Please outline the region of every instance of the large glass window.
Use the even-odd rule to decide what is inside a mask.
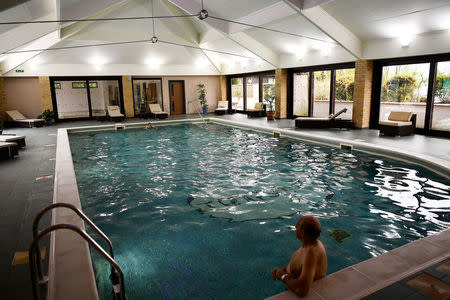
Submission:
[[[231,78],[231,85],[232,105],[232,109],[240,110],[244,111],[244,97],[243,78],[241,77],[239,78]]]
[[[294,73],[293,78],[293,114],[297,116],[303,116],[307,117],[309,113],[309,72],[304,72],[302,73]]]
[[[59,81],[54,84],[59,84],[60,88],[55,89],[56,102],[57,106],[57,115],[58,119],[85,118],[90,118],[88,97],[87,90],[85,82],[75,81]]]
[[[382,77],[381,96],[379,120],[387,120],[391,111],[405,111],[412,112],[417,115],[416,124],[416,128],[424,128],[426,106],[428,86],[428,80],[430,65],[429,63],[424,63],[420,64],[413,64],[386,66],[382,68]]]
[[[340,69],[336,70],[335,91],[335,112],[338,112],[345,108],[348,110],[339,116],[339,118],[347,120],[352,120],[353,102],[354,81],[355,69],[353,68],[349,69]]]
[[[328,117],[330,113],[329,111],[330,105],[330,95],[331,71],[317,71],[312,74],[314,74],[314,78],[313,109],[313,117]]]
[[[145,114],[149,112],[149,104],[159,104],[162,110],[164,110],[162,96],[162,87],[160,79],[133,79],[133,90],[134,106],[135,116],[139,116]]]
[[[113,105],[121,107],[119,88],[119,82],[116,80],[96,80],[94,81],[89,81],[90,92],[92,112],[92,117],[106,116],[107,107]]]
[[[247,109],[254,109],[255,104],[259,102],[259,77],[257,76],[252,76],[250,77],[246,77],[246,105]]]
[[[275,89],[275,76],[263,76],[262,79],[262,84],[263,97],[262,99],[263,101],[266,105],[270,105],[268,103],[271,98],[275,99],[276,94]],[[273,100],[273,105],[272,110],[276,109],[275,108],[275,103]],[[271,107],[267,107],[268,110]]]
[[[435,88],[433,108],[432,119],[432,129],[446,131],[450,131],[450,61],[446,61],[444,62],[439,62],[437,65],[437,70]]]

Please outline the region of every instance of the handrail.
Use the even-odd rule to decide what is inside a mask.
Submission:
[[[196,103],[194,103],[191,99],[190,101],[189,99],[188,104],[191,103],[194,107],[197,112],[201,118],[204,124],[207,125],[207,124],[204,119],[198,107],[197,105],[196,107]]]
[[[70,209],[73,211],[91,227],[102,239],[106,241],[109,251],[111,257],[114,258],[114,256],[112,244],[108,237],[81,211],[73,205],[68,203],[55,203],[49,206],[48,206],[40,211],[36,216],[33,222],[33,240],[38,234],[38,226],[41,218],[46,212],[51,210],[55,208],[62,207]],[[35,254],[38,260],[38,272],[39,280],[43,280],[42,268],[41,255],[39,249],[37,249]],[[114,268],[111,267],[111,274],[115,273],[114,272]]]
[[[39,289],[36,276],[36,261],[35,250],[39,248],[37,246],[40,239],[47,234],[56,230],[61,229],[68,229],[73,231],[77,233],[96,249],[100,255],[108,261],[112,268],[118,271],[120,290],[118,291],[120,294],[120,300],[126,300],[125,291],[125,286],[124,282],[123,273],[120,267],[114,259],[97,243],[85,232],[78,227],[74,225],[68,224],[57,224],[49,227],[39,232],[39,233],[33,240],[30,246],[29,251],[31,279],[32,283],[33,292],[33,296],[35,300],[40,300]]]

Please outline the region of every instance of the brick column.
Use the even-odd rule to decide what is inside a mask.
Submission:
[[[43,77],[39,77],[39,83],[41,99],[42,107],[42,111],[48,109],[52,111],[53,111],[53,106],[51,94],[50,80],[48,76],[41,76]]]
[[[221,75],[219,76],[220,92],[220,99],[218,99],[222,101],[226,101],[228,100],[227,93],[227,76],[225,75]]]
[[[356,127],[361,128],[365,128],[369,127],[370,117],[371,100],[372,92],[373,70],[373,61],[369,60],[358,60],[355,64],[355,81],[354,86],[353,109],[353,115],[352,119]]]
[[[130,76],[122,76],[123,97],[124,103],[125,116],[128,117],[134,117],[133,91],[132,82]]]
[[[6,121],[6,117],[4,112],[7,110],[6,94],[4,82],[4,78],[2,77],[0,77],[0,125],[3,125],[3,121]]]
[[[275,75],[276,87],[275,85],[276,90],[275,109],[275,116],[277,119],[282,118],[286,118],[287,116],[287,69],[276,69]]]

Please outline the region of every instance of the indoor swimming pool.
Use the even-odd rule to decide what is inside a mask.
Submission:
[[[312,144],[286,138],[278,138],[262,133],[214,124],[183,124],[172,126],[160,126],[150,130],[138,129],[110,132],[70,133],[70,145],[83,211],[112,239],[116,259],[124,271],[128,299],[262,299],[284,291],[284,284],[270,280],[270,271],[287,263],[290,256],[301,244],[296,238],[294,225],[300,216],[310,214],[317,216],[322,224],[321,240],[326,247],[328,260],[328,274],[447,228],[450,224],[450,181],[418,166],[383,157]],[[92,256],[100,299],[110,299],[109,266],[93,252]]]

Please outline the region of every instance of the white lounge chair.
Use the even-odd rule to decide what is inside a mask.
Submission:
[[[161,109],[160,105],[156,103],[157,104],[150,104],[148,105],[150,112],[150,116],[156,118],[160,119],[164,119],[168,117],[168,113],[161,110]]]
[[[13,142],[18,144],[19,149],[25,147],[26,145],[25,140],[25,136],[17,136],[13,134],[4,134],[0,135],[0,142]]]
[[[0,160],[2,160],[14,157],[14,156],[18,155],[18,147],[17,143],[4,142],[0,142]]]
[[[266,116],[266,106],[265,104],[261,102],[256,102],[253,109],[248,109],[247,112],[247,116],[250,117],[262,117]]]
[[[228,108],[228,101],[218,101],[218,105],[215,111],[215,114],[220,115],[221,115],[225,114]]]
[[[108,109],[108,115],[111,121],[117,122],[121,122],[123,121],[125,117],[120,111],[120,110],[119,106],[108,106],[107,111]]]
[[[36,127],[40,127],[44,126],[45,122],[45,120],[41,119],[26,119],[20,112],[16,110],[11,110],[13,111],[6,111],[9,120],[5,123],[11,123],[12,126],[23,127],[27,128]]]

